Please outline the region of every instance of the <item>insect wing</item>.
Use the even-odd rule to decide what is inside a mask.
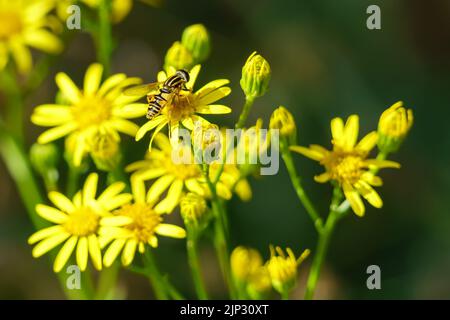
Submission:
[[[151,83],[140,85],[134,86],[124,90],[124,94],[128,96],[143,96],[149,93],[154,90],[158,89],[161,84],[161,82],[153,82],[155,83]]]

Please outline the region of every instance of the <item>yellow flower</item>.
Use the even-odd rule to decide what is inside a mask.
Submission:
[[[274,110],[271,116],[269,125],[270,129],[278,129],[280,136],[289,138],[290,141],[295,140],[296,136],[296,126],[294,118],[292,114],[285,108],[285,107],[281,106]]]
[[[196,65],[190,72],[190,79],[186,86],[190,91],[181,91],[178,97],[173,99],[171,103],[163,108],[162,113],[142,126],[136,134],[136,140],[139,141],[149,131],[156,128],[150,141],[149,148],[150,150],[154,136],[168,124],[170,132],[178,127],[180,123],[189,130],[194,130],[194,123],[198,121],[202,123],[210,123],[198,114],[223,114],[230,113],[231,109],[226,106],[213,103],[229,95],[232,89],[224,86],[230,82],[225,79],[220,79],[210,82],[195,92],[192,91],[196,79],[200,70],[200,65]],[[169,68],[169,73],[162,71],[158,73],[158,81],[165,81],[167,77],[172,75],[177,71],[173,68]]]
[[[103,218],[100,223],[101,246],[104,247],[111,243],[105,252],[103,262],[106,268],[110,266],[122,251],[121,259],[123,266],[131,265],[137,249],[141,253],[145,253],[145,245],[147,244],[154,248],[158,247],[158,239],[156,235],[165,236],[175,238],[185,238],[186,234],[185,230],[179,226],[163,223],[162,213],[153,208],[153,202],[146,199],[144,183],[134,186],[132,191],[134,202],[130,204],[126,204],[113,212],[114,216]]]
[[[3,70],[8,62],[10,53],[12,55],[20,73],[26,73],[31,69],[32,63],[32,58],[31,53],[28,47],[32,47],[53,54],[59,53],[62,49],[62,42],[51,32],[47,29],[51,24],[51,17],[49,13],[54,7],[54,0],[13,0],[0,0],[0,71]]]
[[[190,192],[183,196],[180,202],[180,212],[186,224],[191,224],[198,225],[200,221],[202,221],[204,217],[207,210],[206,200],[201,196],[197,194]]]
[[[131,164],[126,167],[126,171],[133,172],[131,179],[131,184],[138,184],[144,181],[157,179],[152,185],[149,190],[147,196],[148,201],[153,202],[160,197],[163,193],[167,191],[167,195],[155,208],[160,212],[171,213],[180,202],[184,190],[186,190],[200,195],[206,197],[210,196],[209,190],[199,165],[194,162],[190,147],[186,146],[186,148],[181,147],[180,153],[181,157],[187,156],[187,164],[181,161],[175,162],[172,156],[172,147],[170,141],[166,135],[159,133],[155,139],[156,148],[153,148],[152,151],[148,152],[145,159]],[[217,187],[217,192],[220,197],[227,199],[231,198],[231,192],[228,185],[219,180]],[[210,172],[212,178],[215,176]]]
[[[59,273],[66,264],[76,247],[76,258],[77,264],[83,272],[86,268],[89,255],[95,268],[101,270],[102,266],[101,255],[99,240],[97,235],[102,219],[111,213],[110,211],[127,203],[131,200],[132,195],[120,192],[125,188],[125,184],[121,182],[114,183],[110,186],[96,199],[98,179],[98,175],[94,173],[89,175],[85,182],[83,189],[75,194],[72,200],[68,199],[65,195],[54,191],[49,193],[49,198],[57,208],[41,204],[36,205],[36,212],[43,218],[55,224],[55,225],[43,229],[36,232],[28,239],[28,243],[32,245],[38,243],[33,249],[32,253],[35,258],[39,257],[51,250],[60,244],[64,242],[64,244],[59,251],[54,262],[54,271]]]
[[[38,143],[44,144],[68,135],[74,137],[73,161],[76,167],[80,165],[84,154],[88,151],[93,138],[102,133],[112,134],[118,140],[120,139],[118,131],[131,136],[135,135],[138,129],[137,125],[127,119],[143,116],[148,108],[139,104],[130,104],[138,98],[121,95],[124,87],[134,84],[140,83],[140,79],[134,78],[128,78],[123,74],[112,75],[101,84],[103,68],[100,64],[94,63],[87,69],[84,79],[84,87],[81,91],[66,74],[61,72],[56,75],[56,83],[68,102],[67,105],[53,104],[46,104],[35,107],[31,120],[34,124],[47,127],[54,127],[41,134],[38,138]]]
[[[372,159],[368,159],[368,155],[377,143],[378,136],[376,132],[370,132],[357,144],[359,128],[359,117],[356,115],[350,115],[344,127],[344,121],[340,118],[334,118],[331,122],[331,126],[333,150],[328,150],[318,145],[312,145],[308,148],[297,146],[292,146],[291,150],[317,161],[325,167],[326,172],[314,177],[317,182],[324,183],[330,180],[336,181],[342,187],[345,197],[349,202],[354,212],[359,216],[364,216],[365,208],[360,196],[362,196],[373,206],[377,208],[382,207],[383,202],[378,194],[371,186],[381,186],[382,182],[381,178],[372,173],[369,169],[373,167],[380,168],[400,168],[399,164],[392,161]]]
[[[121,154],[119,144],[120,141],[113,135],[109,133],[100,133],[97,135],[92,137],[89,148],[91,156],[96,166],[100,170],[109,171],[113,171],[119,164],[121,160]]]
[[[259,252],[255,249],[249,248],[242,246],[238,246],[232,251],[230,259],[231,269],[234,276],[236,280],[243,282],[247,281],[250,275],[256,272],[263,264],[263,260]]]
[[[411,109],[407,109],[403,106],[403,102],[399,101],[383,112],[379,120],[378,131],[379,136],[378,145],[379,149],[387,153],[396,152],[411,128],[413,124],[413,113]]]
[[[308,249],[304,250],[300,257],[296,258],[292,250],[290,248],[286,248],[287,256],[280,247],[276,247],[270,246],[271,257],[267,263],[267,267],[274,289],[281,293],[288,292],[295,287],[297,276],[297,268],[308,256],[310,252]]]

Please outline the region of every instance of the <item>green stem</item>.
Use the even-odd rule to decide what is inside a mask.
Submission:
[[[110,299],[114,299],[115,295],[115,291],[118,275],[119,275],[120,265],[119,261],[115,261],[110,267],[102,270],[99,277],[96,293],[95,295],[95,299],[100,300]]]
[[[23,144],[24,140],[23,115],[23,111],[24,107],[22,98],[21,94],[21,90],[17,82],[16,76],[13,70],[8,65],[0,74],[0,83],[2,87],[7,95],[7,107],[5,111],[6,114],[5,125],[10,133],[17,139],[19,143]]]
[[[147,249],[144,255],[144,259],[145,265],[148,271],[149,279],[153,287],[154,292],[157,299],[162,300],[168,300],[169,296],[166,290],[165,281],[156,264],[156,262],[151,249]]]
[[[73,165],[69,164],[68,167],[68,173],[66,189],[66,194],[68,197],[72,197],[79,190],[79,186],[78,186],[81,173],[79,169],[75,168]]]
[[[201,270],[199,261],[198,256],[198,249],[197,236],[194,234],[196,230],[190,230],[193,228],[189,228],[188,232],[187,247],[188,262],[190,267],[192,277],[197,295],[198,299],[203,300],[207,300],[208,296],[205,287],[201,274]]]
[[[97,37],[97,56],[98,60],[104,67],[104,73],[107,77],[110,73],[110,62],[112,50],[112,40],[111,19],[110,15],[111,9],[111,0],[102,0],[99,7],[98,11],[99,27]]]
[[[246,100],[244,106],[240,115],[238,121],[235,125],[235,129],[241,129],[244,127],[250,112],[251,108],[254,103],[255,99],[254,97],[246,97]],[[234,143],[228,142],[228,146],[223,158],[222,162],[219,168],[213,181],[213,184],[216,185],[220,179],[221,176],[223,172],[226,161],[226,157],[228,153],[232,151],[234,146]],[[237,145],[239,142],[240,137],[238,137]]]
[[[25,151],[22,145],[12,136],[3,129],[0,124],[0,152],[2,157],[11,176],[15,182],[20,195],[24,203],[29,216],[36,229],[40,229],[48,226],[46,222],[36,214],[35,209],[36,205],[44,202],[34,176]]]
[[[227,215],[222,203],[217,194],[216,187],[210,179],[209,174],[209,168],[207,164],[203,164],[203,173],[211,194],[212,211],[215,219],[214,224],[214,244],[222,274],[229,290],[231,299],[236,299],[237,295],[233,280],[231,276],[228,242],[228,237],[227,232],[228,228]]]
[[[237,123],[236,122],[235,128],[238,129],[242,129],[245,125],[247,119],[249,115],[250,111],[255,99],[254,97],[246,97],[246,100],[244,106]]]
[[[289,300],[289,291],[285,290],[282,292],[281,293],[281,299],[284,300]]]
[[[301,182],[300,178],[297,173],[292,157],[292,155],[290,151],[286,140],[281,137],[280,143],[280,147],[283,159],[291,181],[294,188],[300,201],[304,207],[311,219],[317,231],[320,233],[323,227],[323,222],[317,211],[309,198],[305,192]]]
[[[321,268],[326,256],[331,238],[336,224],[343,212],[338,211],[338,206],[342,198],[342,194],[339,187],[337,185],[333,191],[333,196],[332,201],[330,207],[330,212],[324,226],[319,234],[319,238],[315,253],[312,264],[307,281],[307,284],[305,296],[305,300],[309,300],[313,299],[315,291],[319,277]],[[345,210],[349,209],[347,206]]]

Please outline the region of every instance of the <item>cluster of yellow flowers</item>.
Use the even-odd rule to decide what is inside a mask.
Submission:
[[[176,97],[167,102],[156,116],[141,123],[150,105],[138,101],[140,97],[125,94],[128,88],[142,83],[142,79],[129,77],[122,73],[104,76],[108,67],[99,63],[92,63],[86,71],[82,87],[77,86],[65,72],[56,73],[55,79],[59,92],[56,102],[35,107],[31,116],[32,123],[47,128],[38,138],[31,151],[31,161],[49,190],[48,197],[55,207],[40,203],[35,208],[37,214],[52,225],[39,230],[28,239],[34,257],[39,257],[59,246],[53,268],[55,272],[60,272],[71,258],[74,251],[76,263],[82,271],[87,270],[89,257],[96,270],[111,266],[120,254],[123,267],[133,265],[137,253],[147,253],[158,246],[158,236],[186,238],[189,263],[199,299],[207,297],[201,278],[196,245],[206,228],[211,227],[221,269],[232,298],[268,298],[272,287],[286,299],[296,284],[298,267],[311,252],[307,249],[297,257],[291,248],[270,247],[270,258],[265,263],[257,250],[238,246],[230,255],[228,245],[229,229],[225,203],[235,194],[243,201],[251,200],[252,192],[248,179],[261,165],[248,160],[268,151],[273,136],[279,138],[279,149],[299,199],[312,219],[320,237],[307,285],[307,298],[312,296],[330,235],[336,223],[351,209],[358,217],[365,214],[364,199],[375,208],[382,208],[383,202],[374,187],[382,186],[382,179],[377,174],[380,168],[400,168],[398,163],[386,158],[398,149],[413,124],[413,113],[398,102],[381,114],[377,131],[370,132],[358,141],[360,117],[351,114],[346,121],[337,117],[331,120],[331,150],[315,144],[305,147],[297,144],[297,127],[293,116],[283,105],[275,109],[269,120],[269,136],[262,139],[238,138],[235,146],[224,145],[225,128],[206,120],[208,116],[230,114],[231,108],[220,103],[231,93],[228,79],[216,79],[194,90],[201,66],[210,54],[210,36],[204,25],[196,24],[185,29],[180,41],[175,42],[167,51],[164,67],[155,77],[162,84],[183,69],[189,76],[182,90],[176,92]],[[62,43],[54,33],[60,23],[49,13],[56,8],[59,13],[75,0],[61,1],[57,6],[53,0],[0,0],[0,70],[6,67],[11,54],[20,72],[28,72],[32,64],[28,45],[54,54],[62,50]],[[272,71],[267,60],[255,52],[249,56],[242,69],[240,84],[246,100],[234,129],[246,129],[259,137],[264,122],[260,118],[254,126],[246,127],[246,121],[254,102],[268,91]],[[334,189],[329,214],[325,223],[307,196],[292,160],[291,151],[301,154],[320,163],[326,171],[313,178],[320,183],[330,182]],[[64,152],[70,173],[76,176],[87,175],[81,191],[77,183],[64,194],[58,189],[58,183],[47,184],[48,177],[58,180],[57,160],[58,148],[51,142],[64,138]],[[124,165],[123,147],[133,142],[121,134],[140,140],[150,131],[149,145],[142,152],[140,160]],[[199,140],[201,152],[218,145],[219,158],[209,163],[195,161],[195,141]],[[132,1],[112,1],[111,18],[117,23],[131,11]],[[188,130],[194,143],[176,149],[174,144],[180,129]],[[184,222],[184,227],[162,222],[164,218],[178,209]],[[223,161],[230,155],[245,154],[243,163]],[[176,152],[186,153],[191,161],[180,163],[173,157]],[[86,5],[95,10],[103,1],[81,0]],[[219,136],[203,135],[204,129],[218,129]],[[160,93],[160,87],[148,93],[149,99]],[[370,154],[377,145],[379,152],[375,159]],[[154,265],[149,272],[155,276]]]

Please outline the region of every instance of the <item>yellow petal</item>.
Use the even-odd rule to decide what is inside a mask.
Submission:
[[[346,198],[349,202],[352,208],[355,213],[356,214],[361,217],[364,216],[365,208],[363,203],[360,197],[358,192],[349,184],[347,183],[343,183],[343,188],[344,194]]]
[[[74,211],[75,207],[71,201],[64,195],[58,192],[54,191],[53,191],[48,194],[49,199],[60,209],[65,212],[70,213]]]
[[[55,247],[57,246],[68,238],[69,238],[70,234],[66,232],[62,232],[54,235],[40,242],[33,248],[32,253],[33,257],[37,258],[41,256],[51,250]]]
[[[100,204],[102,202],[106,202],[110,199],[114,197],[124,190],[126,186],[126,184],[122,182],[114,182],[114,183],[107,187],[101,194],[98,198],[97,200]]]
[[[195,93],[198,98],[200,98],[210,93],[218,88],[223,86],[229,83],[230,81],[226,79],[218,79],[208,83],[198,90]]]
[[[374,148],[377,143],[378,139],[378,135],[377,132],[373,131],[368,134],[362,139],[360,141],[357,145],[356,148],[360,150],[365,152],[369,152]]]
[[[332,137],[334,141],[339,141],[343,138],[344,132],[344,124],[342,119],[338,117],[331,120],[331,129]]]
[[[109,217],[106,217],[102,218],[100,223],[102,226],[117,227],[124,226],[129,224],[133,222],[133,220],[131,217],[125,216],[113,216]]]
[[[24,40],[28,45],[48,53],[58,53],[62,51],[63,47],[62,42],[53,34],[48,31],[43,29],[35,30],[29,32],[24,33]]]
[[[58,139],[70,133],[76,129],[78,125],[74,122],[68,122],[68,123],[55,127],[44,132],[39,136],[37,141],[41,144],[45,144]]]
[[[361,179],[373,186],[382,186],[383,183],[381,178],[377,176],[370,172],[365,172],[361,175]]]
[[[141,140],[144,135],[149,131],[156,127],[160,124],[165,120],[167,121],[167,119],[164,115],[160,115],[147,122],[141,127],[139,129],[137,133],[135,138],[137,142],[138,141]]]
[[[197,179],[192,178],[185,181],[185,185],[188,190],[195,193],[199,195],[204,195],[205,193],[205,187],[207,186],[202,187],[202,184],[199,183]]]
[[[150,188],[147,194],[147,202],[152,203],[154,203],[159,197],[162,193],[166,191],[166,190],[175,178],[174,176],[170,175],[166,175],[162,177],[161,177],[153,183],[153,184]]]
[[[118,118],[130,119],[135,118],[142,117],[146,114],[148,109],[148,105],[143,103],[134,103],[136,104],[132,104],[126,105],[120,108],[115,108],[113,111],[113,116],[120,117]]]
[[[114,261],[117,257],[125,244],[126,240],[127,239],[117,239],[109,246],[105,253],[103,260],[103,264],[107,267],[111,266]]]
[[[189,74],[190,78],[186,85],[189,88],[193,88],[199,73],[201,69],[201,65],[196,65],[190,70]]]
[[[316,150],[312,150],[312,149],[300,146],[293,146],[289,147],[290,150],[301,154],[311,159],[318,161],[322,160],[324,158],[324,154],[323,153]]]
[[[197,105],[208,105],[217,101],[227,96],[231,93],[231,89],[228,87],[223,87],[215,89],[215,90],[208,93],[203,96],[196,101]]]
[[[136,136],[137,132],[138,132],[139,128],[136,124],[128,120],[123,119],[119,118],[115,118],[115,119],[109,121],[109,124],[118,131],[126,134],[133,137]]]
[[[102,268],[102,263],[100,247],[98,240],[96,235],[93,234],[88,236],[88,241],[89,253],[92,260],[92,262],[94,266],[97,270],[101,270]]]
[[[328,172],[325,172],[319,175],[314,176],[314,180],[319,183],[325,183],[329,181],[331,177],[330,176]]]
[[[13,57],[17,65],[19,72],[23,74],[23,73],[27,73],[31,69],[32,63],[32,59],[30,51],[21,41],[17,40],[18,41],[11,41],[10,43],[10,47],[12,54]]]
[[[155,230],[156,233],[162,236],[165,236],[175,238],[185,238],[186,236],[186,231],[182,228],[178,226],[170,224],[164,224],[164,223],[158,225]]]
[[[93,95],[98,89],[100,85],[102,75],[103,71],[103,66],[98,63],[94,63],[90,65],[85,74],[84,81],[84,94],[87,95]]]
[[[103,96],[107,93],[113,88],[126,79],[126,75],[123,73],[118,73],[120,74],[115,74],[107,78],[103,83],[99,89],[97,93],[99,96]]]
[[[91,201],[95,199],[96,191],[97,193],[98,178],[98,174],[95,173],[91,173],[86,179],[83,190],[83,203],[86,205],[90,203]]]
[[[152,145],[154,139],[158,134],[165,126],[167,123],[167,121],[168,120],[164,121],[156,127],[156,128],[150,140],[149,145],[149,151],[151,151]]]
[[[158,240],[156,236],[152,236],[148,242],[148,243],[151,247],[156,248],[158,245]]]
[[[135,203],[141,203],[141,204],[145,203],[146,196],[145,191],[145,182],[142,180],[138,178],[132,176],[130,180],[131,180],[131,184],[132,192],[134,199]]]
[[[64,213],[52,207],[40,204],[36,205],[36,210],[37,214],[48,221],[58,224],[61,224],[67,221],[68,216]]]
[[[348,150],[353,148],[355,145],[358,138],[359,128],[359,117],[356,115],[351,115],[347,120],[344,130],[344,135],[343,140],[344,148]]]
[[[205,106],[197,107],[196,110],[197,113],[204,114],[226,114],[231,112],[233,110],[232,109],[224,105],[207,105]]]
[[[383,202],[379,195],[378,194],[369,184],[364,181],[360,180],[355,185],[355,186],[357,190],[370,204],[376,208],[380,208],[383,206]]]
[[[76,253],[76,258],[77,264],[79,267],[81,271],[85,271],[87,266],[88,254],[88,241],[86,237],[80,237],[79,239],[77,248]]]
[[[178,204],[181,198],[182,193],[184,184],[182,180],[178,179],[173,182],[168,191],[166,198],[162,201],[155,207],[155,211],[161,213],[171,213]]]
[[[109,201],[100,203],[103,208],[109,211],[110,211],[117,208],[122,206],[128,203],[132,200],[133,196],[131,194],[127,193],[123,193],[111,198],[107,200]]]
[[[127,266],[131,264],[134,258],[135,253],[137,245],[137,241],[135,239],[132,239],[128,240],[122,253],[122,264],[125,266]]]
[[[66,242],[60,250],[55,259],[53,268],[56,273],[60,272],[64,266],[65,266],[73,251],[77,243],[78,237],[76,236],[72,236],[71,238],[66,241]]]
[[[368,159],[367,158],[364,162],[365,166],[371,166],[379,168],[379,169],[384,168],[399,168],[402,166],[398,163],[393,161],[387,160]]]
[[[64,96],[70,103],[75,104],[79,101],[81,94],[78,88],[66,73],[61,72],[56,75],[55,80],[59,88]]]
[[[48,227],[40,230],[36,232],[28,238],[28,244],[32,245],[43,239],[50,237],[58,233],[65,232],[65,230],[62,226],[58,225]]]

